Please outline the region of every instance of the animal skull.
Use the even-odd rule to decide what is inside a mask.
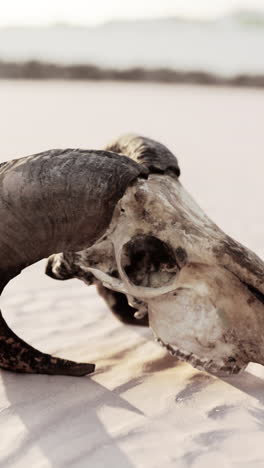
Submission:
[[[238,373],[251,361],[264,364],[264,341],[262,332],[264,325],[264,264],[252,252],[230,238],[207,217],[174,176],[166,174],[151,174],[147,180],[139,179],[127,190],[116,206],[112,221],[107,232],[93,247],[82,252],[78,252],[71,261],[70,254],[58,254],[50,258],[48,270],[54,277],[61,278],[68,260],[68,270],[78,267],[82,272],[80,276],[89,283],[96,281],[102,283],[105,287],[126,295],[130,305],[139,311],[135,315],[140,318],[148,313],[150,325],[158,341],[179,359],[190,362],[194,367],[218,374],[229,374]]]
[[[264,301],[264,264],[251,252],[227,236],[207,217],[186,192],[178,180],[180,173],[177,160],[165,146],[147,138],[130,135],[121,138],[102,151],[73,149],[53,150],[0,164],[0,294],[8,282],[27,266],[51,255],[47,267],[47,273],[56,278],[63,279],[77,277],[85,280],[88,284],[96,283],[100,292],[114,311],[131,323],[150,324],[157,338],[170,352],[200,368],[213,372],[236,373],[250,361],[264,363],[263,333]],[[0,311],[0,368],[18,372],[57,374],[80,376],[94,371],[94,364],[73,362],[40,352],[19,338],[9,327]]]

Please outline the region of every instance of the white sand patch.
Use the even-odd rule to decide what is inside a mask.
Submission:
[[[97,371],[92,377],[79,378],[19,375],[0,371],[0,414],[1,436],[0,466],[4,468],[40,467],[45,468],[154,468],[158,467],[197,468],[261,468],[264,463],[263,439],[264,421],[264,367],[251,364],[241,376],[222,380],[197,371],[186,364],[178,363],[154,342],[150,331],[122,325],[111,315],[93,287],[89,288],[77,281],[57,282],[43,275],[45,261],[28,269],[8,285],[1,299],[1,307],[7,320],[18,334],[40,349],[71,359],[97,363]],[[224,89],[148,85],[76,83],[34,83],[0,82],[1,161],[55,147],[99,147],[123,132],[136,131],[162,141],[179,155],[183,182],[208,214],[225,230],[264,257],[263,186],[263,122],[264,92]]]

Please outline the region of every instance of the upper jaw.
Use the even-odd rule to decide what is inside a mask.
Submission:
[[[151,302],[149,307],[150,325],[159,343],[178,359],[188,362],[195,367],[213,374],[227,376],[241,372],[249,362],[257,362],[263,364],[264,358],[264,340],[261,332],[264,326],[264,316],[263,303],[251,288],[246,287],[239,279],[224,269],[213,268],[201,265],[189,266],[182,270],[178,278],[179,286],[174,293],[170,293]]]
[[[194,367],[201,371],[205,371],[218,376],[227,376],[237,374],[243,371],[247,364],[238,363],[235,359],[231,362],[231,357],[229,362],[223,363],[221,364],[209,359],[203,359],[199,358],[196,354],[192,353],[188,353],[178,348],[174,345],[172,345],[163,341],[158,337],[156,337],[156,341],[163,347],[164,347],[168,350],[170,354],[182,361],[190,363]]]

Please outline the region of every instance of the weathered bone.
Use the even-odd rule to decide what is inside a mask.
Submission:
[[[144,315],[147,307],[151,327],[159,342],[178,358],[188,361],[194,366],[216,373],[237,373],[251,361],[264,364],[264,340],[262,331],[264,327],[264,264],[255,254],[229,237],[209,219],[182,186],[173,172],[164,170],[162,175],[156,174],[154,169],[147,180],[137,180],[126,192],[117,204],[111,225],[102,240],[102,245],[113,252],[106,262],[100,252],[100,240],[96,246],[96,258],[92,247],[85,252],[79,252],[78,268],[85,272],[91,274],[108,288],[124,293],[133,304],[132,297],[136,298],[138,310]],[[67,252],[61,258],[67,261]],[[71,269],[77,266],[72,262]],[[131,156],[128,145],[127,154]],[[148,159],[149,168],[153,167]]]
[[[54,279],[64,280],[76,277],[82,280],[87,284],[96,284],[99,293],[105,300],[112,311],[118,319],[125,323],[144,326],[148,325],[148,318],[145,312],[140,312],[136,313],[134,307],[140,304],[141,308],[145,311],[145,308],[137,298],[127,298],[124,294],[105,288],[100,280],[97,281],[93,275],[88,271],[90,267],[94,266],[114,276],[117,274],[117,269],[112,244],[106,241],[84,251],[76,252],[66,252],[51,256],[47,264],[46,273]],[[121,137],[106,146],[106,150],[120,154],[124,154],[131,159],[148,168],[151,173],[157,173],[168,174],[172,177],[176,178],[180,175],[180,171],[177,159],[166,146],[156,141],[137,135],[129,134]]]
[[[110,223],[115,206],[127,188],[131,184],[141,175],[145,177],[149,171],[124,156],[104,151],[64,150],[55,150],[5,163],[0,166],[0,215],[2,221],[0,227],[0,294],[8,282],[27,266],[51,254],[65,250],[77,250],[87,248],[103,235]],[[21,372],[73,375],[83,375],[94,371],[94,364],[76,363],[57,358],[41,353],[24,342],[13,333],[0,314],[0,368]]]

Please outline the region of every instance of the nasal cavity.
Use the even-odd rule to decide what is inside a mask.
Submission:
[[[158,288],[171,282],[175,277],[178,271],[177,264],[173,250],[171,247],[159,239],[153,236],[137,235],[124,245],[121,257],[121,267],[130,281],[134,285],[154,288]]]

